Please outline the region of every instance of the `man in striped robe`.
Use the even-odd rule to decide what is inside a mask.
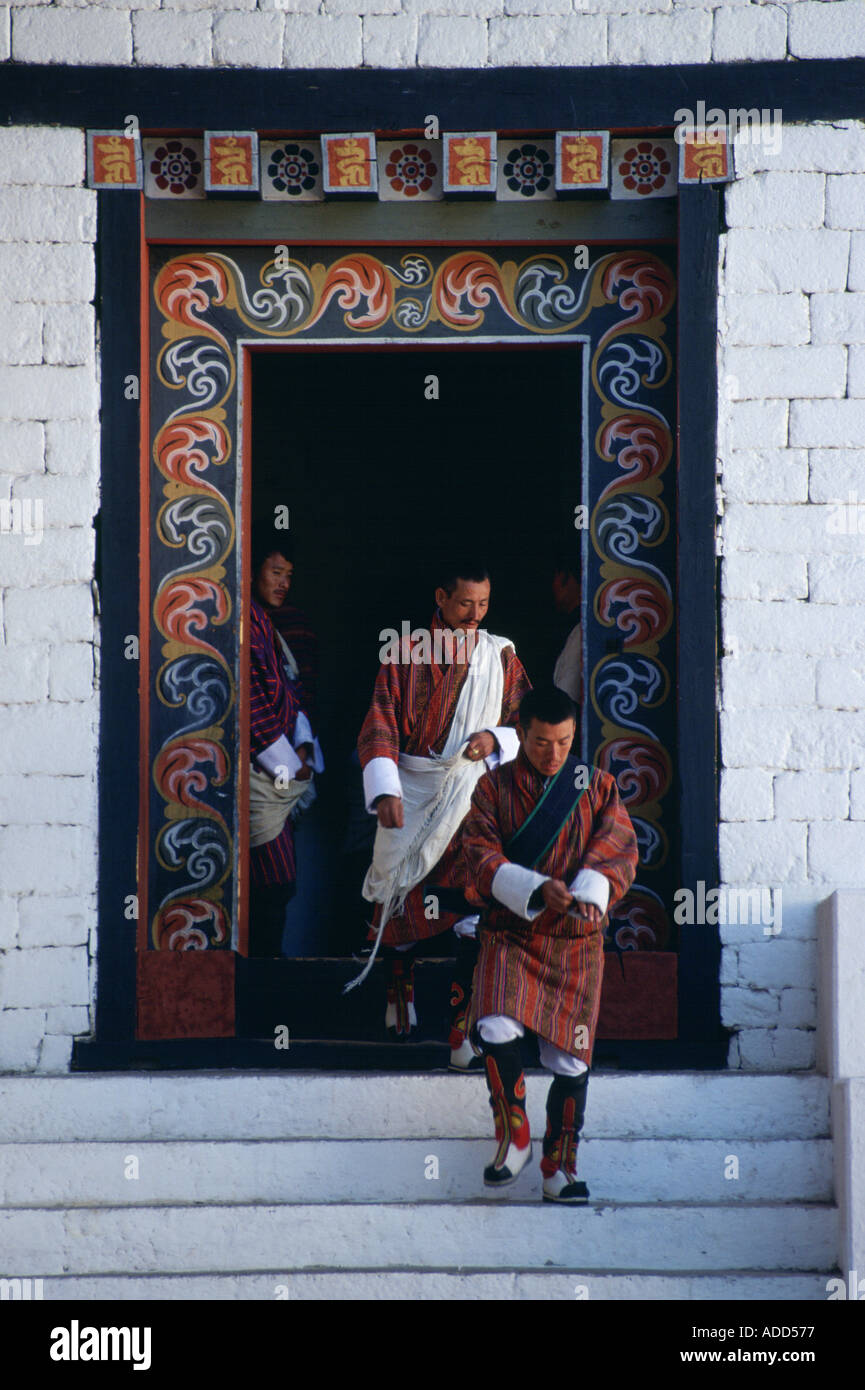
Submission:
[[[525,672],[508,639],[494,637],[480,629],[489,604],[490,580],[485,567],[466,560],[442,573],[435,594],[437,609],[430,626],[426,653],[418,650],[424,639],[413,634],[392,660],[382,662],[358,742],[367,810],[378,816],[377,849],[404,826],[403,783],[412,773],[409,763],[431,763],[454,743],[460,714],[479,682],[470,678],[483,669],[490,671],[502,693],[486,728],[469,728],[455,760],[466,759],[480,770],[516,753],[518,746],[514,729],[520,700],[530,686]],[[438,860],[401,893],[394,912],[389,911],[380,938],[387,951],[389,971],[385,1025],[393,1036],[405,1038],[416,1024],[413,981],[414,949],[419,942],[454,928],[456,933],[456,966],[451,998],[451,1065],[460,1071],[479,1065],[477,1050],[468,1040],[465,1023],[477,947],[474,916],[461,901],[464,882],[458,828],[468,806],[470,787]],[[375,857],[364,887],[364,897],[376,903],[372,936],[379,934],[386,895],[374,896]]]
[[[249,915],[251,956],[280,956],[286,908],[296,889],[296,865],[293,824],[288,813],[277,833],[272,833],[279,821],[279,807],[270,810],[270,828],[258,833],[255,810],[256,782],[283,787],[308,781],[314,768],[322,766],[309,721],[301,705],[303,695],[299,680],[290,678],[286,665],[286,656],[270,616],[282,605],[291,582],[293,567],[290,544],[285,534],[265,525],[254,527],[252,542],[253,593],[250,605],[250,685],[251,829]]]
[[[542,1163],[544,1200],[574,1203],[587,1201],[587,1187],[576,1179],[576,1158],[598,1015],[604,959],[603,923],[610,906],[624,896],[635,876],[638,854],[635,833],[611,774],[578,763],[569,753],[576,726],[576,707],[564,692],[552,685],[532,690],[521,702],[517,730],[521,749],[516,759],[485,775],[477,785],[462,829],[469,898],[485,904],[470,1021],[483,1049],[499,1150],[484,1173],[485,1185],[499,1187],[511,1184],[532,1156],[519,1040],[527,1027],[537,1035],[542,1065],[552,1073]]]

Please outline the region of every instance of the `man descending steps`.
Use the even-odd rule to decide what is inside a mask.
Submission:
[[[470,1023],[483,1051],[498,1148],[483,1177],[487,1187],[504,1187],[513,1182],[532,1157],[519,1041],[527,1027],[538,1036],[542,1066],[554,1075],[549,1091],[542,1163],[544,1201],[584,1203],[589,1193],[576,1176],[577,1145],[583,1120],[603,973],[603,921],[610,906],[622,897],[634,879],[638,857],[636,836],[611,774],[579,764],[569,753],[576,727],[576,707],[566,694],[552,685],[530,691],[521,701],[517,729],[520,747],[517,758],[481,777],[462,829],[468,898],[484,903]]]

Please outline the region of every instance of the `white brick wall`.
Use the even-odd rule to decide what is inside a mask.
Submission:
[[[257,0],[64,0],[15,0],[0,4],[0,59],[34,63],[128,64],[147,66],[376,67],[431,66],[446,67],[530,65],[675,64],[775,61],[857,56],[865,53],[865,0],[671,0]]]
[[[783,907],[780,935],[766,939],[761,924],[724,926],[723,1020],[735,1031],[730,1064],[760,1071],[814,1066],[815,986],[813,946],[816,902],[834,887],[861,886],[865,878],[861,820],[865,813],[865,630],[865,507],[860,535],[855,500],[865,501],[865,369],[859,356],[865,336],[865,304],[852,256],[865,250],[865,126],[842,123],[785,129],[777,156],[752,146],[737,155],[738,178],[726,191],[719,311],[719,478],[724,503],[722,581],[722,752],[720,857],[723,882],[781,888]],[[790,51],[822,55],[840,24],[862,25],[862,8],[836,3],[790,6]],[[846,51],[861,52],[861,37]]]
[[[0,1069],[66,1070],[73,1034],[88,1032],[95,930],[97,701],[94,688],[93,517],[98,507],[98,390],[92,298],[94,289],[95,194],[83,188],[84,140],[79,130],[0,128],[0,284],[5,306],[0,327],[0,478],[8,485],[2,494],[41,504],[43,529],[39,543],[28,544],[22,535],[0,534],[0,702],[3,706],[3,737],[0,743]],[[98,51],[100,61],[129,61],[132,46],[116,45],[118,34],[129,32],[128,16],[39,11],[16,10],[16,21],[45,19],[43,33],[59,55],[72,26],[81,38],[81,57]],[[39,26],[23,22],[18,36],[23,47],[32,42]],[[36,167],[43,183],[29,182]]]
[[[745,144],[737,150],[737,179],[725,193],[727,227],[719,271],[719,478],[723,496],[721,865],[723,883],[784,888],[781,937],[767,940],[760,923],[723,925],[723,1020],[734,1030],[730,1065],[773,1070],[813,1066],[815,903],[833,887],[863,882],[858,835],[864,820],[865,566],[860,537],[829,526],[830,508],[865,496],[865,126],[840,121],[786,129],[780,150]],[[84,146],[78,130],[0,129],[0,464],[0,495],[43,502],[45,531],[39,546],[0,536],[0,703],[4,704],[0,780],[0,1068],[65,1068],[71,1037],[88,1028],[95,914],[97,695],[94,689],[93,515],[98,505],[98,391],[93,320],[95,197],[83,188]],[[752,0],[256,0],[0,1],[0,61],[216,67],[358,67],[670,64],[846,57],[865,53],[865,0],[773,3]]]

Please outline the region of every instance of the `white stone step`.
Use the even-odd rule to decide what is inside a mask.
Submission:
[[[463,1204],[251,1206],[247,1205],[150,1207],[55,1210],[23,1209],[0,1212],[0,1243],[7,1275],[21,1273],[33,1277],[98,1274],[286,1273],[290,1271],[400,1269],[470,1272],[560,1269],[605,1272],[825,1271],[836,1266],[837,1210],[828,1206],[791,1205],[593,1206],[568,1210],[535,1202],[491,1201]]]
[[[310,1273],[133,1277],[124,1275],[50,1278],[43,1282],[42,1295],[45,1300],[109,1301],[277,1301],[469,1301],[575,1300],[604,1301],[826,1301],[828,1274],[741,1274],[734,1272],[683,1275],[509,1272],[466,1274],[445,1271],[421,1272],[403,1270],[388,1272],[335,1271]]]
[[[89,1143],[7,1144],[0,1146],[0,1206],[29,1207],[212,1203],[421,1202],[470,1201],[485,1195],[480,1174],[495,1152],[490,1114],[487,1139],[232,1141],[142,1141]],[[773,1201],[829,1202],[833,1193],[832,1152],[830,1140],[589,1140],[580,1144],[579,1170],[595,1201],[622,1203],[668,1202],[701,1203]],[[532,1167],[502,1198],[518,1201],[540,1196],[540,1144],[536,1141]],[[738,1161],[738,1178],[724,1176],[733,1170],[731,1159]]]
[[[37,1077],[0,1076],[0,1142],[107,1141],[324,1138],[363,1139],[485,1138],[490,1128],[484,1078],[443,1073],[398,1074],[197,1072],[193,1073],[80,1074]],[[594,1139],[717,1139],[730,1146],[737,1140],[825,1138],[830,1134],[828,1079],[815,1073],[768,1075],[733,1073],[599,1073],[590,1080],[585,1133]],[[548,1075],[534,1072],[527,1077],[529,1119],[535,1132],[542,1130]]]

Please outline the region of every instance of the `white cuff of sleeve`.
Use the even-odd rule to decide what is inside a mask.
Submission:
[[[313,755],[310,761],[314,772],[321,773],[325,770],[325,765],[323,755],[318,738],[314,736],[313,741]]]
[[[307,743],[312,745],[313,752],[308,764],[315,773],[322,773],[324,769],[324,762],[323,755],[318,738],[314,736],[307,715],[302,711],[297,712],[294,739],[294,747],[298,748]]]
[[[491,887],[493,895],[501,903],[511,911],[529,921],[534,920],[543,909],[528,909],[528,902],[533,892],[548,881],[546,876],[512,863],[504,863],[495,873]]]
[[[598,907],[602,915],[606,913],[610,892],[610,881],[605,875],[590,868],[581,868],[570,887],[571,894],[581,901],[591,903]]]
[[[313,737],[312,730],[307,715],[300,709],[296,716],[294,737],[292,741],[295,748],[299,747],[305,743],[313,743]]]
[[[485,730],[492,734],[496,741],[498,746],[484,761],[490,770],[501,764],[515,759],[519,750],[519,740],[515,729],[508,726],[500,726]]]
[[[274,778],[280,774],[287,775],[289,780],[293,779],[296,773],[303,765],[301,759],[297,756],[288,739],[285,735],[281,735],[279,739],[271,745],[257,754],[255,760],[261,768]]]
[[[368,813],[375,814],[373,803],[377,797],[386,795],[402,797],[402,792],[397,764],[391,759],[386,757],[375,757],[363,768],[363,780],[365,803]]]

